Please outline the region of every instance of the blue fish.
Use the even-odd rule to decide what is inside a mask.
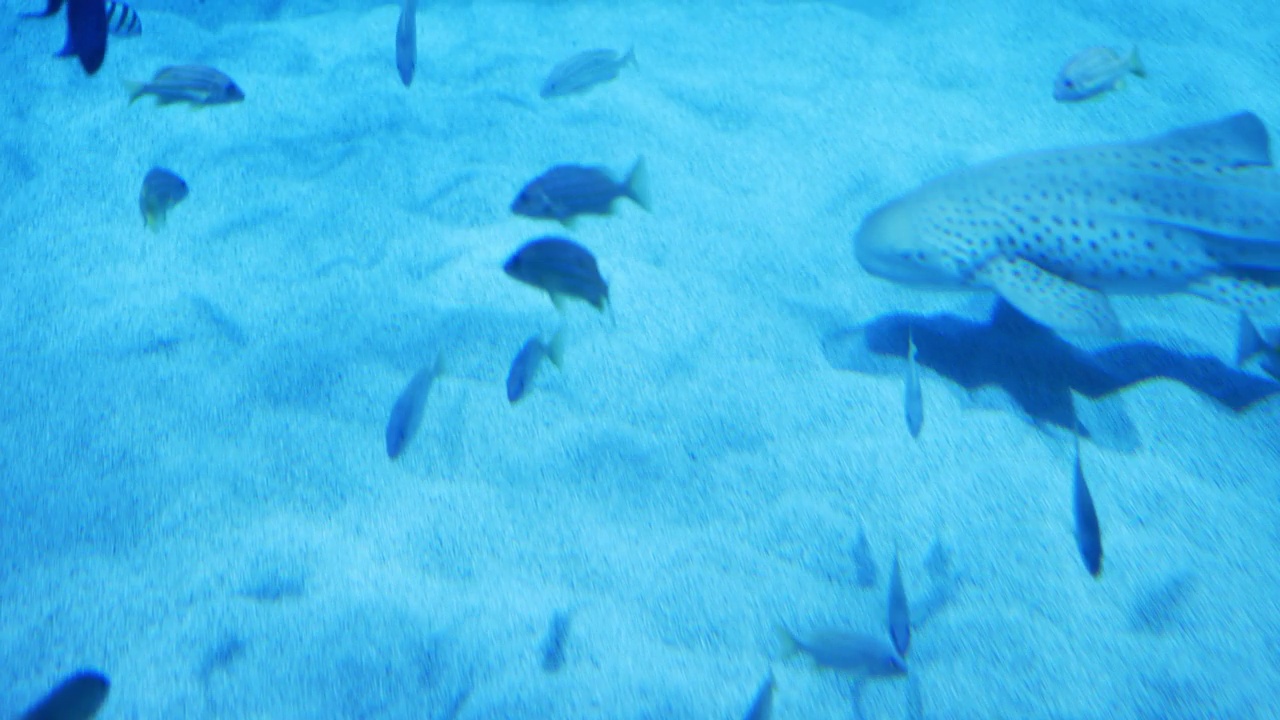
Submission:
[[[443,357],[438,357],[416,373],[398,397],[392,409],[385,433],[386,451],[389,458],[394,459],[401,454],[420,426],[426,399],[434,382],[444,371]]]
[[[504,264],[503,269],[512,278],[547,291],[557,308],[562,308],[564,297],[578,297],[603,312],[608,301],[608,285],[601,276],[594,256],[586,248],[571,240],[554,237],[545,237],[530,241],[515,252]]]
[[[525,343],[512,362],[506,382],[507,398],[513,404],[521,399],[535,378],[544,358],[549,360],[558,368],[562,366],[564,341],[564,334],[562,330],[557,332],[549,342],[545,342],[537,335],[530,337]]]
[[[68,29],[66,42],[60,54],[76,55],[86,73],[93,76],[103,63],[107,49],[108,19],[105,0],[67,0],[67,15]]]
[[[65,679],[47,695],[23,714],[19,720],[89,720],[95,716],[106,700],[110,686],[109,680],[102,674],[93,670],[85,670],[76,673]]]
[[[901,576],[900,566],[898,554],[896,549],[890,579],[888,601],[888,630],[895,649],[901,657],[906,657],[910,643],[910,619],[908,602]]]
[[[568,165],[555,166],[524,186],[512,203],[511,210],[514,214],[539,219],[554,219],[565,225],[571,224],[577,216],[585,214],[611,215],[614,201],[624,196],[646,210],[650,209],[648,177],[644,160],[639,158],[623,181],[618,181],[603,167]]]
[[[1080,457],[1079,434],[1075,434],[1075,456],[1073,494],[1076,538],[1079,551],[1086,568],[1095,579],[1101,574],[1103,554],[1100,527],[1095,506],[1083,475]]]

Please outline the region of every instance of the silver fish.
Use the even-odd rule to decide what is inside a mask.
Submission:
[[[1080,455],[1079,434],[1073,433],[1075,444],[1075,460],[1073,476],[1073,505],[1077,546],[1086,568],[1092,576],[1097,577],[1101,574],[1103,555],[1100,528],[1095,506],[1083,474]]]
[[[1280,176],[1272,172],[1267,130],[1254,114],[1243,113],[1214,122],[1175,131],[1143,141],[1031,153],[1010,157],[946,175],[872,212],[859,227],[854,243],[859,264],[874,275],[913,286],[994,291],[1030,318],[1061,331],[1117,335],[1121,328],[1106,294],[1156,295],[1187,292],[1243,310],[1256,320],[1280,323],[1280,287],[1273,283],[1280,266]]]
[[[615,51],[608,49],[599,49],[584,51],[565,60],[554,67],[540,89],[540,97],[547,99],[584,92],[598,85],[615,79],[624,66],[635,64],[634,48],[629,48],[621,57]]]
[[[910,643],[910,615],[906,592],[902,580],[898,553],[895,549],[889,584],[887,622],[890,637],[896,650],[900,656],[906,657]]]
[[[923,402],[916,358],[917,349],[912,338],[910,327],[908,327],[907,367],[904,382],[904,415],[910,435],[914,438],[918,437],[922,428],[923,420]]]
[[[239,102],[245,99],[245,94],[230,77],[213,67],[193,65],[163,67],[149,83],[131,83],[130,103],[145,95],[155,95],[160,106],[178,102],[188,102],[194,105],[201,106]]]
[[[1118,87],[1124,77],[1131,73],[1139,77],[1145,77],[1146,73],[1135,46],[1127,56],[1121,56],[1112,49],[1104,47],[1091,47],[1081,52],[1069,60],[1060,71],[1054,83],[1053,98],[1060,102],[1076,102],[1092,98]]]
[[[434,382],[444,371],[443,357],[438,355],[434,360],[426,365],[414,375],[396,400],[391,412],[385,433],[386,451],[389,458],[395,459],[402,453],[420,426],[426,399]]]
[[[396,65],[403,84],[407,87],[411,84],[416,64],[416,0],[404,0],[396,31]]]
[[[47,695],[23,714],[19,720],[88,720],[95,717],[107,698],[111,684],[106,676],[96,671],[87,670],[75,673],[64,680]]]

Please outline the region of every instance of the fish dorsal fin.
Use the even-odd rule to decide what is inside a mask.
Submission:
[[[1179,129],[1138,143],[1139,147],[1159,151],[1171,158],[1194,165],[1207,165],[1218,168],[1267,167],[1272,166],[1267,129],[1260,119],[1252,112],[1243,112],[1215,121]]]

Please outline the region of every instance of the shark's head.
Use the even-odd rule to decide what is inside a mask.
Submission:
[[[944,288],[954,288],[965,284],[965,274],[958,265],[956,255],[946,251],[955,240],[944,235],[944,228],[930,218],[933,213],[919,202],[918,196],[913,194],[891,202],[875,210],[864,220],[854,240],[856,256],[862,266],[871,274],[903,284]]]

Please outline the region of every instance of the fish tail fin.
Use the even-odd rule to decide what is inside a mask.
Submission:
[[[1239,326],[1237,340],[1236,365],[1240,366],[1257,354],[1265,350],[1267,346],[1257,328],[1247,314],[1242,311],[1239,315]]]
[[[547,345],[547,358],[558,368],[563,368],[564,351],[567,341],[566,336],[567,334],[565,326],[561,326],[554,334]]]
[[[779,643],[780,649],[776,660],[785,660],[797,655],[800,651],[799,643],[793,634],[784,626],[780,624],[775,627],[775,634]]]
[[[552,291],[548,291],[551,300],[556,309],[562,314],[566,312],[566,308],[567,302],[564,295]]]
[[[146,93],[146,83],[131,81],[125,81],[125,86],[130,95],[130,105]]]
[[[159,232],[165,226],[166,217],[164,213],[154,213],[146,213],[144,217],[145,226],[150,230],[154,232]]]
[[[629,65],[634,67],[638,67],[638,63],[634,51],[634,45],[627,48],[627,50],[619,61],[619,67]]]
[[[1147,77],[1147,72],[1139,54],[1138,48],[1134,46],[1129,55],[1129,63],[1130,71],[1135,75],[1142,78]]]
[[[647,167],[643,157],[639,157],[634,164],[628,175],[624,185],[626,195],[647,211],[651,211],[651,201]]]

